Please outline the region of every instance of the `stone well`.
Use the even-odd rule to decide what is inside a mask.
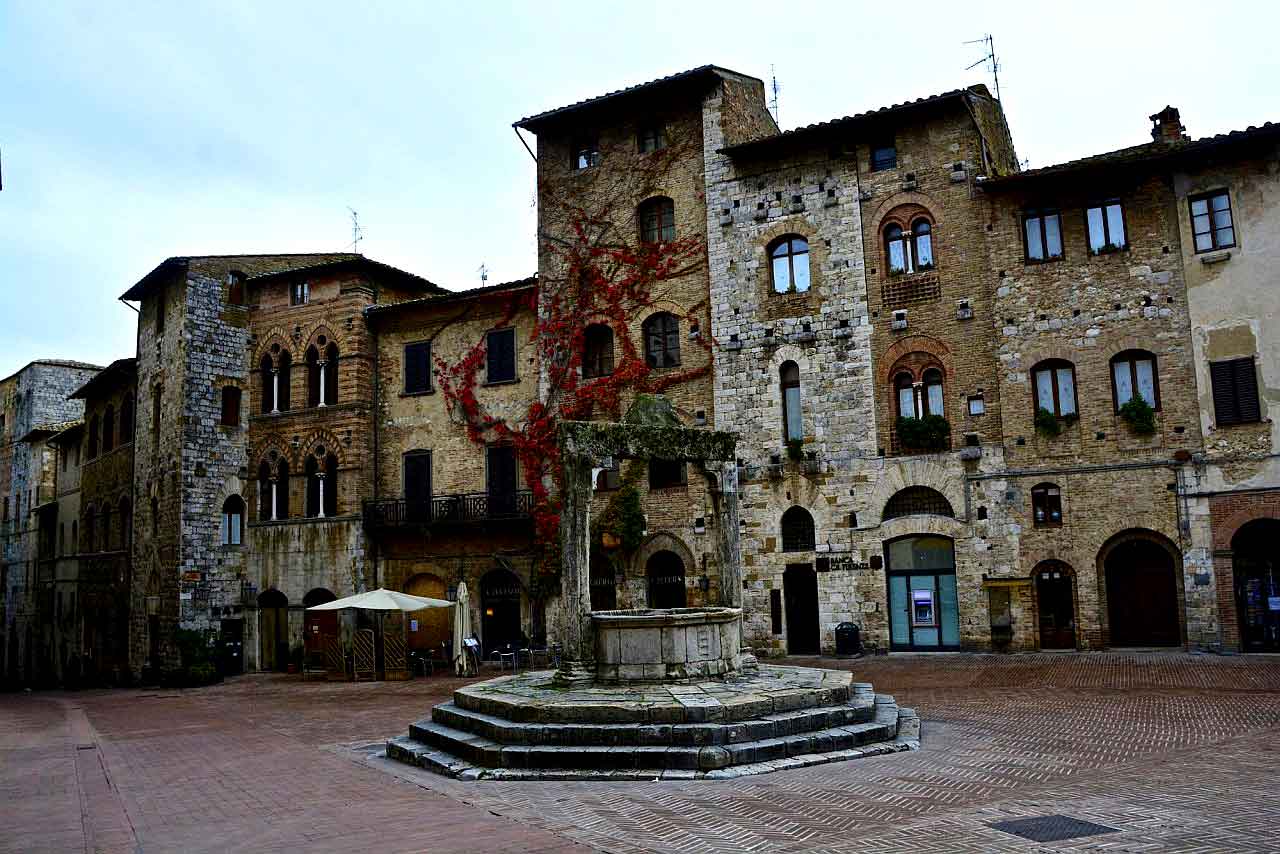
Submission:
[[[726,607],[701,607],[696,608],[595,611],[590,614],[596,640],[596,680],[603,682],[658,682],[723,677],[739,671],[742,666],[740,627],[741,609]]]

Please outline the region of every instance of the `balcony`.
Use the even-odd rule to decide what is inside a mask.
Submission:
[[[366,530],[391,530],[403,528],[440,528],[450,526],[477,525],[502,521],[524,521],[532,518],[533,494],[527,490],[511,493],[476,493],[437,495],[425,500],[385,499],[364,502],[363,518]]]

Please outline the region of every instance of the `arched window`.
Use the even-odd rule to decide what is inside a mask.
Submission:
[[[269,355],[264,355],[260,364],[261,390],[261,403],[260,410],[262,414],[268,414],[277,411],[277,394],[278,378],[275,367]]]
[[[787,552],[814,551],[815,546],[815,526],[811,514],[803,508],[798,506],[793,506],[783,513],[781,520],[781,529],[782,551]]]
[[[321,394],[322,386],[320,356],[319,352],[314,344],[305,350],[305,359],[307,375],[307,406],[313,408],[321,405]]]
[[[643,322],[642,331],[644,339],[646,360],[649,368],[664,368],[680,366],[680,338],[679,323],[676,317],[666,312],[660,312],[652,315]]]
[[[903,489],[893,495],[886,504],[882,516],[883,521],[905,516],[922,514],[954,517],[954,512],[949,502],[943,494],[931,488],[922,486],[911,486]]]
[[[1062,525],[1061,489],[1054,483],[1041,483],[1032,488],[1031,493],[1034,526],[1039,527],[1057,527]]]
[[[798,366],[794,361],[787,361],[780,366],[780,380],[784,433],[785,441],[803,441],[803,422],[801,404],[800,378]]]
[[[71,537],[70,542],[71,554],[78,554],[80,550],[78,537],[79,533],[78,522],[73,519],[71,526]]]
[[[339,350],[336,344],[331,342],[325,350],[324,359],[321,365],[322,393],[322,405],[334,405],[338,402],[339,384]]]
[[[931,228],[931,224],[926,218],[919,218],[912,224],[913,252],[916,270],[920,271],[932,269],[934,265]]]
[[[924,392],[923,402],[925,415],[945,416],[943,376],[941,370],[934,368],[925,370],[922,377]]]
[[[276,410],[281,411],[288,411],[291,407],[291,387],[292,357],[289,351],[281,351],[278,357],[278,380],[276,392]]]
[[[643,243],[653,244],[670,242],[675,239],[674,202],[668,197],[653,197],[641,203],[638,209],[638,218],[640,225],[640,236]]]
[[[1073,416],[1077,414],[1074,367],[1072,363],[1058,359],[1041,361],[1032,368],[1033,387],[1035,392],[1036,410],[1043,409],[1058,417]]]
[[[272,469],[267,461],[263,460],[260,464],[258,470],[258,487],[257,520],[261,522],[274,520],[274,500],[276,486]]]
[[[307,484],[306,516],[314,518],[329,518],[337,515],[337,495],[338,483],[336,455],[326,452],[322,446],[317,448],[315,453],[308,456],[305,469]]]
[[[899,417],[912,418],[919,416],[916,406],[916,397],[913,376],[907,372],[900,372],[894,376],[894,387],[897,401]]]
[[[794,292],[806,292],[810,286],[809,263],[809,247],[805,238],[795,234],[783,236],[770,243],[768,247],[772,282],[774,291],[779,293]]]
[[[614,336],[611,327],[606,324],[591,324],[584,330],[583,341],[582,374],[583,378],[597,378],[612,374],[614,367]]]
[[[99,446],[101,425],[99,416],[96,414],[91,417],[87,434],[87,446],[86,457],[91,460],[97,457]]]
[[[96,525],[97,521],[95,508],[91,505],[85,509],[83,514],[84,524],[83,530],[86,536],[85,547],[84,551],[92,552],[96,549],[94,539],[97,529]]]
[[[115,417],[115,407],[109,403],[104,412],[102,424],[102,432],[101,449],[104,454],[110,452],[114,447]]]
[[[1141,397],[1154,409],[1160,410],[1159,386],[1156,356],[1148,351],[1140,350],[1128,350],[1114,356],[1111,361],[1114,404],[1117,411],[1136,396]]]
[[[891,274],[911,273],[932,269],[935,263],[932,242],[932,225],[926,217],[918,217],[911,225],[910,231],[905,231],[899,223],[891,223],[884,228],[884,236],[887,267]]]
[[[103,551],[108,551],[112,549],[112,513],[110,505],[106,504],[103,508],[99,522],[100,530],[95,532],[95,539],[98,544],[98,550]]]
[[[242,541],[242,536],[245,506],[243,499],[238,495],[231,495],[224,502],[222,506],[221,525],[221,544],[226,545],[240,545]]]
[[[127,394],[122,401],[119,415],[120,425],[120,431],[119,440],[121,444],[132,443],[134,438],[135,422],[135,406],[133,394]]]

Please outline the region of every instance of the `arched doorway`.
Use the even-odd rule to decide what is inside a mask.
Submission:
[[[521,628],[521,603],[522,585],[514,574],[504,569],[494,569],[481,578],[481,637],[485,657],[497,649],[509,646],[515,648],[523,642],[524,638]]]
[[[684,563],[676,553],[666,550],[661,550],[649,557],[646,567],[648,607],[661,609],[682,608],[687,607],[687,595]]]
[[[288,598],[281,592],[273,588],[262,592],[258,597],[260,636],[260,650],[259,669],[264,671],[273,670],[283,671],[287,669],[289,658],[288,617]]]
[[[410,651],[420,651],[430,655],[442,650],[442,643],[451,637],[453,608],[428,608],[406,614],[408,633],[407,646]],[[404,592],[413,595],[441,599],[447,599],[446,582],[438,576],[430,573],[418,573],[409,578],[404,585]]]
[[[1134,646],[1175,646],[1180,644],[1180,632],[1176,568],[1172,554],[1156,536],[1139,532],[1126,535],[1112,546],[1104,548],[1103,570],[1108,607],[1110,645],[1115,647]]]
[[[612,563],[609,558],[594,551],[590,555],[590,585],[591,607],[592,611],[613,610],[617,608],[617,595],[615,571]]]
[[[885,546],[890,613],[890,644],[892,650],[935,650],[959,648],[959,623],[953,540],[935,535],[915,535],[889,541]]]
[[[811,564],[789,564],[784,571],[784,589],[787,650],[790,655],[817,655],[820,651],[820,639],[817,578]]]
[[[1069,567],[1058,561],[1045,561],[1038,565],[1033,573],[1036,591],[1041,649],[1076,649],[1076,627],[1073,582],[1073,575]]]
[[[1280,556],[1280,519],[1259,519],[1247,523],[1239,529],[1232,539],[1232,564],[1241,648],[1245,652],[1280,652],[1280,573],[1277,569],[1277,560]]]
[[[306,656],[322,659],[328,639],[338,636],[338,611],[316,611],[304,610],[304,648]],[[325,588],[319,587],[309,591],[303,598],[304,609],[334,601],[337,597],[333,592]]]

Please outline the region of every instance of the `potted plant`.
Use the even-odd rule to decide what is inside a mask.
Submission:
[[[900,443],[904,448],[934,452],[945,450],[949,442],[950,424],[944,417],[939,415],[926,415],[921,418],[907,417],[899,417],[896,423],[897,435]]]
[[[1120,408],[1119,414],[1127,423],[1133,432],[1140,435],[1150,435],[1156,433],[1156,421],[1155,410],[1140,396],[1134,396]]]
[[[1039,407],[1036,413],[1034,423],[1035,428],[1038,433],[1048,438],[1056,438],[1062,431],[1062,425],[1057,418],[1051,411],[1044,407]]]

